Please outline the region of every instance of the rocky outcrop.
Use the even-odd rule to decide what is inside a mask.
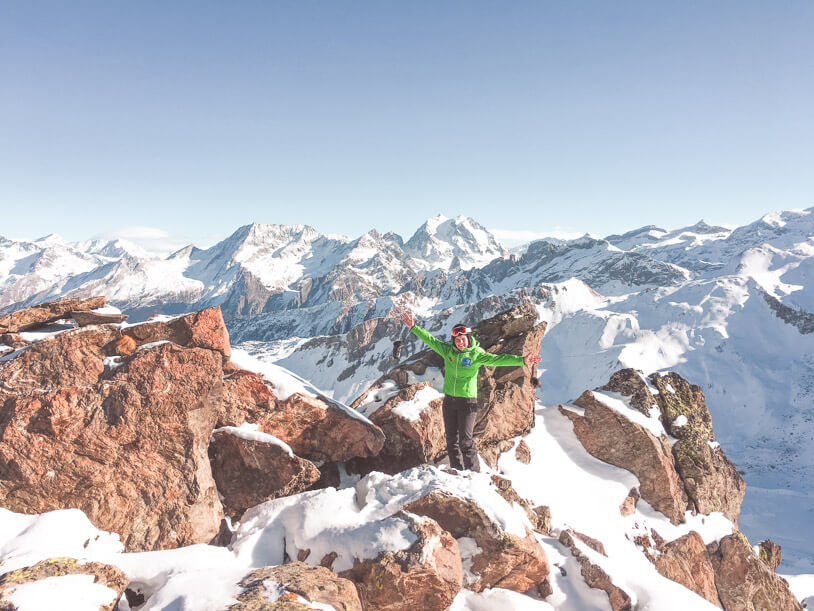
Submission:
[[[642,426],[630,420],[617,411],[597,400],[592,391],[585,391],[574,403],[585,410],[582,416],[560,406],[560,411],[572,420],[575,434],[588,452],[599,459],[632,472],[636,475],[640,483],[639,490],[641,497],[676,524],[683,522],[687,501],[683,486],[675,469],[671,449],[667,437],[657,438]]]
[[[592,562],[587,553],[581,550],[576,541],[580,541],[598,553],[604,556],[604,551],[590,543],[596,540],[571,530],[565,530],[560,533],[559,539],[560,543],[569,548],[572,554],[580,566],[582,577],[590,587],[604,591],[608,596],[609,602],[613,611],[632,611],[633,607],[630,596],[621,588],[615,585],[605,571],[598,565]]]
[[[575,422],[575,432],[588,451],[596,457],[631,471],[640,478],[640,496],[674,521],[683,519],[683,512],[686,506],[696,512],[707,514],[719,511],[736,524],[745,490],[745,485],[739,473],[714,440],[711,417],[701,388],[691,384],[674,372],[664,374],[654,373],[648,378],[656,390],[652,391],[638,370],[624,369],[616,372],[600,390],[621,394],[629,405],[650,418],[652,408],[658,408],[666,432],[677,440],[671,446],[664,435],[658,438],[644,428],[597,400],[592,392],[586,391],[574,404],[587,409],[582,417],[571,412],[563,412]],[[626,499],[621,508],[623,515],[633,513],[636,499]]]
[[[251,372],[229,368],[225,377],[223,405],[219,418],[219,426],[239,426],[245,422],[256,424],[259,431],[273,435],[290,446],[294,453],[311,461],[344,462],[356,457],[368,457],[378,455],[384,444],[385,437],[381,429],[366,419],[348,411],[324,396],[314,396],[295,393],[280,401],[262,376]]]
[[[301,492],[320,478],[320,472],[313,463],[296,456],[268,435],[246,435],[240,430],[227,427],[214,431],[209,448],[209,455],[212,472],[226,514],[237,520],[245,510],[268,500]]]
[[[343,611],[362,611],[362,606],[355,586],[352,581],[338,576],[327,568],[309,565],[299,561],[295,561],[287,564],[255,570],[242,579],[239,584],[244,590],[235,597],[240,602],[229,607],[229,611],[258,611],[262,609],[307,609],[312,608],[310,604],[300,602],[301,598],[310,603],[325,605]]]
[[[720,600],[725,611],[773,611],[781,609],[791,611],[802,611],[803,608],[791,592],[786,581],[774,573],[773,569],[756,555],[745,536],[738,532],[735,533],[707,546],[707,552],[715,573],[715,583]]]
[[[395,517],[408,521],[412,532],[417,536],[416,541],[406,550],[395,552],[384,552],[374,559],[355,559],[353,567],[339,575],[355,582],[364,610],[413,611],[420,609],[430,611],[441,611],[449,607],[462,586],[462,566],[457,541],[432,519],[418,517],[402,511],[397,513]]]
[[[167,320],[161,318],[154,321],[126,327],[120,332],[124,335],[134,339],[138,347],[147,344],[162,341],[169,341],[187,347],[209,349],[221,353],[224,365],[228,362],[231,355],[231,348],[229,338],[220,309],[216,307]]]
[[[533,511],[536,516],[536,520],[533,522],[537,531],[548,536],[551,536],[551,512],[549,507],[541,505],[533,508]]]
[[[117,567],[96,562],[80,562],[72,558],[52,558],[40,562],[32,566],[8,572],[0,576],[0,611],[15,611],[19,608],[12,602],[11,598],[15,591],[22,586],[45,579],[73,575],[85,575],[94,578],[89,583],[110,589],[110,602],[99,607],[99,611],[112,611],[116,606],[129,582],[127,576]]]
[[[637,488],[632,488],[627,495],[620,506],[620,512],[622,516],[626,517],[634,514],[636,510],[637,504],[640,497]]]
[[[551,515],[550,510],[547,506],[540,506],[534,509],[529,502],[521,497],[512,486],[511,480],[495,474],[490,477],[491,483],[494,487],[496,492],[510,505],[515,505],[522,509],[535,530],[543,533],[547,533],[550,526]]]
[[[801,309],[797,309],[787,306],[775,297],[764,291],[759,291],[773,313],[784,322],[797,328],[800,333],[804,335],[814,333],[814,314]]]
[[[529,447],[524,440],[521,440],[515,449],[515,457],[520,463],[528,465],[531,461],[531,451]]]
[[[98,528],[118,533],[130,551],[172,548],[209,541],[217,534],[222,514],[206,451],[221,401],[223,345],[203,338],[227,336],[218,309],[185,317],[188,332],[184,337],[196,348],[165,342],[106,363],[122,336],[118,326],[105,325],[76,329],[36,343],[11,360],[0,363],[0,506],[19,512],[37,513],[66,508],[80,508]],[[135,328],[148,329],[150,322]],[[164,336],[154,331],[151,338]]]
[[[759,543],[759,558],[763,561],[774,571],[776,571],[782,559],[781,548],[782,547],[770,540],[764,540]]]
[[[614,372],[606,385],[602,386],[600,390],[614,392],[621,394],[627,397],[630,405],[649,418],[650,410],[658,405],[650,390],[644,382],[639,371],[631,368],[627,368]]]
[[[113,313],[104,313],[89,311],[80,311],[74,310],[70,312],[70,317],[73,318],[79,327],[102,324],[115,324],[123,322],[128,319],[128,315]]]
[[[105,297],[94,297],[87,299],[65,299],[43,303],[7,314],[0,317],[0,333],[15,333],[36,328],[61,319],[70,318],[71,311],[87,311],[105,307]]]
[[[548,576],[549,568],[546,556],[533,534],[529,531],[522,537],[503,531],[499,525],[489,518],[481,506],[473,500],[461,498],[445,492],[435,491],[404,506],[405,511],[432,518],[458,540],[465,537],[473,539],[476,547],[474,553],[466,559],[470,579],[464,584],[468,589],[478,592],[495,587],[524,592],[543,582]]]
[[[673,371],[664,375],[654,373],[649,378],[659,393],[657,399],[662,415],[662,421],[669,434],[679,440],[672,447],[676,469],[681,477],[688,497],[694,509],[703,514],[720,511],[736,525],[745,491],[745,483],[735,467],[725,455],[719,445],[715,444],[711,415],[705,403],[705,397],[700,387],[691,384]]]
[[[655,566],[660,574],[680,584],[701,596],[711,603],[721,608],[715,584],[715,573],[706,551],[706,547],[700,535],[693,531],[675,540],[660,546],[654,559]]]
[[[536,377],[536,367],[484,367],[480,370],[478,382],[478,411],[474,432],[478,451],[488,464],[493,464],[500,452],[496,446],[515,437],[528,433],[534,424],[534,397]],[[537,324],[537,313],[533,305],[523,304],[474,325],[473,333],[483,349],[492,353],[525,355],[539,353],[547,323]],[[414,383],[416,377],[427,376],[432,369],[443,369],[443,359],[429,349],[419,352],[383,376],[350,405],[355,408],[361,408],[387,385],[395,384],[397,389],[404,390]]]
[[[353,471],[360,473],[368,473],[374,470],[392,474],[426,463],[435,461],[446,453],[442,408],[443,396],[433,389],[428,381],[408,386],[389,399],[370,416],[370,420],[382,429],[387,441],[381,452],[372,458],[354,460],[350,466]]]
[[[483,368],[478,380],[478,412],[474,428],[478,449],[528,433],[534,425],[534,399],[536,376],[536,366],[529,367],[515,367]],[[537,324],[537,310],[529,304],[525,304],[478,323],[473,332],[480,342],[483,349],[490,353],[523,355],[539,353],[546,328],[546,322]]]
[[[511,450],[514,445],[513,440],[504,440],[494,443],[480,446],[479,451],[480,458],[492,469],[498,470],[498,462],[502,454]]]

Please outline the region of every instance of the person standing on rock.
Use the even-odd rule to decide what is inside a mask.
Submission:
[[[443,417],[448,455],[451,468],[480,471],[473,435],[475,420],[477,411],[478,371],[481,366],[521,366],[539,363],[540,359],[539,355],[528,355],[524,356],[501,354],[491,354],[482,349],[477,341],[472,335],[472,329],[462,324],[456,325],[452,330],[453,344],[443,342],[416,324],[413,315],[409,312],[402,312],[401,320],[410,330],[430,348],[442,357],[445,364],[444,384]]]

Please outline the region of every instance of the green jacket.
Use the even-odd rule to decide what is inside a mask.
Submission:
[[[414,334],[445,360],[445,371],[443,392],[447,395],[458,397],[477,398],[477,383],[478,371],[481,366],[524,366],[523,356],[491,354],[481,348],[478,341],[473,337],[469,336],[470,346],[460,352],[454,345],[440,341],[418,325],[414,325],[410,330]]]

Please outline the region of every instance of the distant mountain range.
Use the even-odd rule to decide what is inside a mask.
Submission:
[[[642,288],[677,285],[698,278],[719,274],[745,251],[765,244],[784,252],[793,244],[804,243],[813,231],[809,211],[772,213],[749,225],[732,230],[700,223],[671,232],[651,225],[622,234],[599,239],[586,236],[573,240],[544,239],[530,243],[521,255],[512,255],[482,226],[467,217],[429,219],[406,242],[397,234],[371,231],[355,239],[334,235],[324,235],[305,225],[246,225],[205,251],[190,245],[162,259],[124,241],[69,242],[53,235],[33,241],[17,241],[0,238],[0,309],[8,310],[59,297],[105,294],[109,302],[142,317],[156,312],[175,313],[220,304],[227,319],[342,303],[343,312],[378,298],[410,293],[464,304],[516,286],[578,278],[602,294],[626,294]]]
[[[469,270],[510,254],[489,232],[469,218],[446,219],[440,216],[426,221],[406,243],[397,234],[371,231],[356,239],[333,235],[324,235],[305,225],[264,225],[254,224],[238,228],[230,237],[204,251],[191,245],[161,259],[123,241],[93,241],[72,243],[53,235],[30,242],[0,238],[0,308],[10,309],[62,296],[104,294],[111,303],[138,314],[185,311],[220,304],[228,317],[319,305],[334,301],[352,303],[402,291],[428,272]]]

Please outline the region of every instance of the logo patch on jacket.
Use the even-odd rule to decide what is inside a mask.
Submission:
[[[470,367],[472,363],[472,359],[468,357],[464,357],[461,362],[462,366],[466,367]]]

